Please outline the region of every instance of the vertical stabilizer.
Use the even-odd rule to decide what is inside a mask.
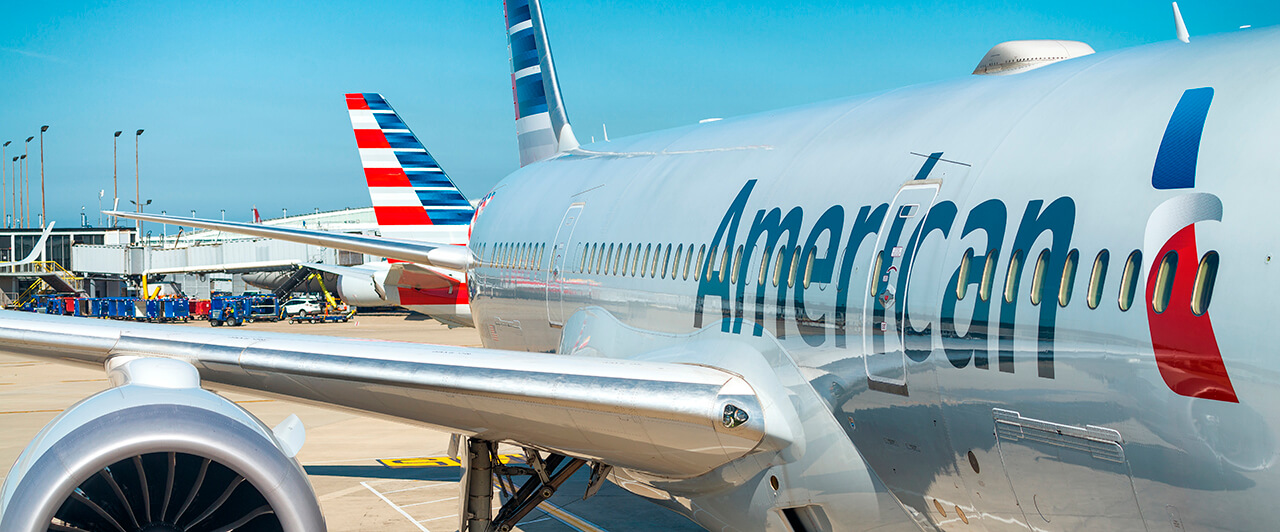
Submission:
[[[544,24],[539,0],[507,0],[505,6],[516,120],[516,127],[521,166],[548,158],[561,151],[577,148],[578,144],[572,133],[561,96]]]
[[[384,98],[379,93],[351,93],[346,95],[346,101],[377,222],[384,235],[404,239],[427,239],[438,242],[466,243],[466,231],[473,214],[473,207],[436,161]]]

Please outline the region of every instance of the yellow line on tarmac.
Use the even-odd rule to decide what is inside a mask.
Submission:
[[[607,532],[606,530],[551,503],[544,501],[537,506],[542,510],[558,521],[581,532]]]
[[[36,410],[14,411],[0,411],[0,415],[9,414],[19,414],[42,413],[55,413],[62,412],[64,409],[50,409],[48,410]]]

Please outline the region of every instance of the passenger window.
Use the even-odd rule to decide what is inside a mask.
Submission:
[[[666,278],[667,274],[669,270],[672,248],[671,244],[668,244],[664,252],[662,263],[662,268],[660,278]]]
[[[731,257],[732,249],[731,244],[726,244],[725,248],[721,257],[721,262],[719,274],[719,278],[720,282],[724,282],[729,271],[732,266]]]
[[[797,246],[793,248],[791,255],[790,267],[788,275],[788,287],[794,287],[795,283],[801,256],[801,246]]]
[[[584,245],[580,246],[579,245],[580,263],[577,269],[578,273],[583,273],[585,272],[587,257],[587,247]]]
[[[613,264],[614,250],[614,245],[610,244],[607,252],[605,256],[604,269],[605,274],[608,275],[610,271]]]
[[[657,277],[659,272],[659,265],[661,261],[662,249],[662,244],[657,244],[654,248],[652,264],[649,273],[651,278]]]
[[[743,266],[742,256],[744,251],[744,246],[739,244],[733,261],[731,264],[731,284],[736,284],[738,281],[739,271]]]
[[[591,273],[595,269],[597,250],[597,244],[592,244],[590,250],[590,255],[587,262],[587,266],[586,273]]]
[[[1042,299],[1042,295],[1044,278],[1047,274],[1049,263],[1050,253],[1047,248],[1040,254],[1033,272],[1032,288],[1030,295],[1032,305],[1038,305]]]
[[[628,266],[631,262],[632,244],[628,244],[625,251],[624,257],[622,261],[621,270],[621,274],[624,276],[628,275]]]
[[[1073,294],[1073,289],[1079,256],[1078,250],[1073,250],[1069,252],[1064,266],[1058,299],[1061,307],[1067,307]]]
[[[693,254],[693,244],[691,244],[685,256],[685,261],[682,279],[684,280],[688,280],[690,272],[692,262]]]
[[[528,244],[519,244],[517,255],[517,268],[523,268],[527,265],[528,249]]]
[[[1131,306],[1134,299],[1140,271],[1142,259],[1142,255],[1140,251],[1135,250],[1129,257],[1126,263],[1121,282],[1118,301],[1119,307],[1122,311],[1127,311]]]
[[[675,279],[678,277],[680,270],[680,258],[682,254],[683,250],[683,243],[677,246],[674,257],[672,262],[672,266],[671,279]]]
[[[710,280],[713,272],[712,268],[716,261],[718,247],[711,247],[708,259],[706,263],[706,267],[703,269],[704,277]]]
[[[816,247],[810,247],[806,259],[806,266],[803,279],[803,287],[807,290],[810,286],[813,269],[816,253]]]
[[[640,274],[641,255],[641,251],[640,244],[637,243],[635,246],[635,253],[632,261],[630,275],[634,277]]]
[[[1214,251],[1208,251],[1200,261],[1192,299],[1192,312],[1198,316],[1203,315],[1207,310],[1211,299],[1216,277],[1219,261],[1218,254]]]
[[[998,251],[994,249],[988,251],[984,267],[982,281],[980,285],[979,297],[984,302],[989,300],[994,282],[995,271],[998,258]]]
[[[958,270],[956,292],[956,296],[957,300],[963,300],[967,293],[968,280],[970,268],[970,264],[973,257],[973,248],[968,248],[963,256]]]
[[[1178,257],[1176,251],[1169,251],[1163,258],[1158,268],[1154,291],[1151,304],[1156,313],[1162,313],[1167,309],[1172,293],[1173,284],[1176,272]]]
[[[644,257],[641,262],[640,269],[640,276],[642,277],[646,275],[648,271],[648,267],[650,254],[652,250],[652,244],[646,244],[644,255]]]
[[[773,287],[777,287],[781,278],[782,267],[786,253],[787,247],[784,246],[778,250],[777,256],[774,261],[774,268],[772,282]]]
[[[625,270],[623,253],[624,249],[622,243],[618,243],[614,260],[614,264],[613,275],[618,275]]]
[[[1095,309],[1099,305],[1105,280],[1109,259],[1109,252],[1106,250],[1101,250],[1096,258],[1091,275],[1087,303],[1090,309]]]
[[[768,248],[762,254],[759,269],[758,283],[761,287],[765,285],[768,274],[769,261],[772,257],[772,249]]]
[[[1017,249],[1011,258],[1007,274],[1006,283],[1004,290],[1004,298],[1006,302],[1011,303],[1016,299],[1016,290],[1023,261],[1023,256],[1024,252]]]
[[[869,295],[872,297],[876,297],[880,290],[880,285],[882,274],[881,269],[883,265],[883,250],[877,253],[872,272],[872,277],[870,285]]]

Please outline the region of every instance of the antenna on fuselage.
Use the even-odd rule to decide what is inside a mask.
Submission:
[[[1183,18],[1181,14],[1177,3],[1173,1],[1172,6],[1175,20],[1176,36],[1178,40],[1184,43],[1189,43],[1189,33],[1187,29]]]

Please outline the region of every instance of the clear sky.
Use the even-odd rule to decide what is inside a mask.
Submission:
[[[96,223],[99,190],[105,189],[107,209],[112,197],[112,132],[120,129],[119,167],[122,208],[134,197],[134,130],[146,129],[140,140],[142,197],[155,199],[148,211],[216,218],[224,208],[228,219],[245,220],[254,204],[266,216],[370,205],[342,96],[346,92],[382,92],[468,196],[476,199],[518,166],[501,0],[392,2],[7,2],[0,22],[0,141],[13,140],[8,156],[45,123],[45,172],[49,217],[64,225],[78,224],[82,205]],[[606,123],[613,137],[918,83],[967,76],[989,47],[1004,40],[1037,38],[1082,39],[1100,52],[1174,38],[1170,3],[1085,0],[1070,2],[935,2],[739,0],[698,2],[545,0],[543,8],[569,114],[578,138],[585,142]],[[1179,4],[1193,36],[1280,23],[1280,3],[1188,0]],[[30,143],[33,183],[39,183],[38,138]],[[35,212],[39,212],[39,187],[33,185]]]

